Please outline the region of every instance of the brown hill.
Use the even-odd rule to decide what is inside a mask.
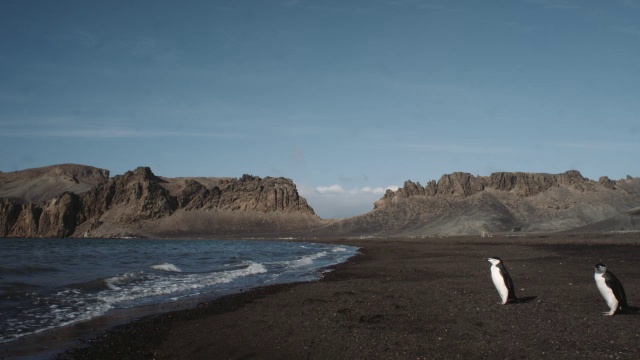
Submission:
[[[21,198],[0,198],[0,236],[9,237],[129,237],[190,237],[195,235],[212,237],[233,236],[286,236],[292,233],[319,226],[322,222],[299,194],[292,181],[284,178],[262,178],[246,175],[239,179],[231,178],[161,178],[154,175],[148,167],[140,168],[98,183],[87,190],[72,192],[67,187],[50,185],[47,194],[60,194],[38,204],[23,201],[34,197],[28,192]],[[28,174],[14,174],[14,178],[26,183],[43,182],[50,172],[31,169]],[[67,183],[51,182],[58,185]]]
[[[444,235],[467,235],[487,233],[520,232],[551,232],[579,228],[614,217],[625,217],[624,212],[640,205],[640,178],[631,178],[615,181],[602,177],[596,182],[583,177],[577,170],[558,174],[501,172],[484,177],[459,172],[442,176],[439,181],[430,181],[424,186],[407,180],[403,187],[394,192],[390,190],[375,204],[375,209],[366,214],[329,224],[314,232],[326,236],[421,236]],[[625,227],[624,222],[619,222],[619,227]]]
[[[399,236],[470,235],[483,233],[572,231],[577,232],[628,231],[639,230],[640,177],[614,181],[602,176],[598,181],[589,180],[575,170],[559,174],[501,172],[482,177],[460,172],[444,175],[437,181],[429,181],[426,186],[409,181],[396,191],[388,191],[375,205],[375,209],[366,214],[338,221],[321,220],[298,192],[291,179],[244,175],[240,178],[172,178],[158,177],[146,166],[108,179],[108,171],[80,165],[57,165],[49,167],[0,174],[0,237],[268,237],[303,236]]]
[[[96,202],[88,202],[87,213],[94,209],[100,209],[77,228],[76,236],[104,237],[113,236],[178,237],[240,237],[291,236],[293,232],[304,231],[319,226],[322,222],[303,198],[299,196],[295,185],[290,179],[269,177],[263,178],[247,175],[240,178],[167,178],[155,177],[149,168],[140,168],[87,193],[88,198],[101,200]],[[103,199],[110,201],[108,208],[100,203]]]
[[[596,232],[600,233],[607,232],[617,233],[640,232],[640,207],[635,208],[600,221],[566,231],[568,233],[591,233]]]
[[[63,164],[11,172],[0,172],[0,198],[12,199],[22,203],[26,203],[30,202],[36,204],[49,200],[60,195],[66,191],[78,194],[87,191],[93,187],[108,180],[110,171],[93,167],[73,164]]]

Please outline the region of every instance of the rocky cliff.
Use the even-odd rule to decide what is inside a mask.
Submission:
[[[104,237],[141,236],[188,236],[191,232],[220,236],[232,233],[252,234],[290,232],[314,225],[321,222],[304,198],[300,197],[294,184],[290,179],[244,175],[241,179],[227,178],[187,178],[173,179],[156,177],[148,167],[142,167],[109,179],[104,179],[105,172],[99,172],[101,179],[88,189],[74,188],[77,192],[57,190],[58,195],[37,204],[25,200],[32,198],[28,192],[21,197],[10,197],[0,198],[0,237],[58,237],[81,236]],[[21,179],[26,183],[43,182],[34,178],[52,176],[50,171],[32,171],[27,175],[13,173],[13,179]],[[86,178],[79,174],[92,174],[89,168],[75,173],[75,180]],[[51,194],[56,193],[51,186],[47,192]]]
[[[559,174],[502,172],[480,177],[461,172],[443,175],[438,181],[430,180],[423,186],[418,182],[406,181],[398,191],[387,191],[370,213],[338,221],[321,220],[298,192],[295,185],[290,179],[245,175],[240,178],[167,178],[157,176],[146,166],[109,179],[107,170],[78,165],[61,165],[0,175],[0,237],[269,237],[292,236],[402,236],[469,235],[482,233],[582,231],[619,231],[640,230],[640,178],[613,180],[603,176],[596,181],[585,178],[576,170]]]
[[[489,176],[474,176],[468,173],[458,172],[443,175],[439,181],[430,180],[424,188],[418,183],[406,181],[403,187],[395,191],[388,190],[384,197],[375,205],[382,205],[395,197],[405,198],[410,196],[423,195],[427,196],[446,195],[458,198],[464,198],[490,189],[505,192],[509,192],[524,197],[533,196],[554,188],[565,188],[572,187],[577,190],[584,191],[596,191],[596,185],[600,184],[610,189],[615,189],[617,182],[609,180],[606,176],[600,178],[600,182],[596,183],[585,178],[576,169],[559,174],[508,172],[502,172],[494,173]]]
[[[106,182],[109,178],[109,171],[89,166],[70,164],[64,164],[30,169],[12,172],[0,172],[0,198],[11,199],[21,203],[29,203],[39,204],[54,198],[65,192],[80,193],[84,192],[99,184]]]
[[[603,221],[612,217],[628,218],[625,212],[640,205],[640,177],[617,180],[602,177],[597,181],[588,180],[577,171],[573,170],[559,174],[508,172],[493,173],[489,176],[474,176],[468,173],[459,172],[443,175],[438,181],[430,180],[425,187],[418,182],[406,181],[403,187],[395,191],[388,190],[382,198],[374,204],[374,210],[366,214],[330,224],[316,231],[331,236],[367,235],[372,236],[405,236],[466,235],[505,232],[551,232],[582,228],[592,223],[612,224],[612,221]],[[630,221],[617,221],[617,229],[636,222]],[[609,231],[604,227],[600,227],[602,231]]]

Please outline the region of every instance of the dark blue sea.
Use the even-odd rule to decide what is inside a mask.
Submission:
[[[279,283],[309,281],[320,278],[328,267],[345,261],[357,252],[357,247],[312,243],[241,240],[161,240],[139,239],[0,239],[0,342],[10,342],[23,336],[76,323],[103,315],[113,309],[123,309],[171,302],[191,297],[215,297],[249,288]]]

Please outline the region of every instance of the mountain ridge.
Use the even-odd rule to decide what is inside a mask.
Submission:
[[[430,180],[425,186],[408,180],[396,191],[388,190],[374,205],[374,209],[367,213],[340,220],[325,220],[318,217],[290,178],[244,175],[240,178],[222,177],[188,177],[170,178],[157,176],[146,166],[112,177],[107,170],[82,165],[62,164],[10,173],[0,173],[0,237],[258,237],[395,236],[476,235],[480,233],[639,230],[640,178],[612,180],[604,176],[595,181],[585,178],[576,169],[557,174],[516,172],[500,172],[485,176],[475,176],[461,171],[442,175],[438,181]]]
[[[592,231],[609,231],[606,226],[590,228],[584,226],[618,216],[640,204],[640,178],[629,177],[616,181],[604,176],[595,181],[585,178],[575,169],[560,174],[509,172],[494,173],[488,176],[474,176],[468,173],[458,172],[443,175],[439,181],[431,180],[424,187],[418,182],[407,181],[396,191],[388,190],[380,200],[376,201],[371,212],[328,225],[322,231],[326,233],[339,234],[360,234],[366,236],[408,236],[467,235],[487,233],[522,232],[552,232],[583,228]],[[634,229],[634,221],[626,221]]]
[[[87,190],[83,188],[73,192],[59,186],[56,194],[57,182],[46,192],[55,195],[38,204],[27,202],[28,198],[0,198],[0,237],[125,237],[178,236],[178,232],[171,231],[172,215],[180,211],[182,221],[191,227],[182,232],[194,231],[215,236],[225,236],[243,233],[244,226],[226,226],[236,222],[232,217],[219,215],[226,212],[233,213],[242,211],[244,222],[260,224],[266,213],[273,220],[260,228],[268,234],[276,234],[281,231],[286,220],[281,214],[290,214],[292,218],[297,218],[297,223],[284,227],[288,231],[298,230],[321,222],[304,198],[300,197],[294,183],[289,179],[245,175],[240,178],[210,178],[202,183],[190,178],[171,179],[158,177],[147,167],[140,167],[135,170],[101,181]],[[50,176],[48,172],[28,170],[32,174],[36,174],[36,178]],[[218,226],[210,226],[219,223],[215,218],[227,218]],[[16,174],[11,174],[12,178],[22,179]],[[160,234],[156,229],[167,229]]]

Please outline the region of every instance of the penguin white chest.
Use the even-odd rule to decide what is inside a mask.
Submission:
[[[492,280],[502,300],[503,305],[507,302],[508,294],[508,289],[506,285],[503,277],[500,270],[497,266],[493,265],[491,268],[491,272]]]
[[[618,301],[615,296],[611,288],[607,286],[604,276],[604,274],[600,274],[596,273],[594,277],[597,287],[599,291],[612,311],[616,310],[618,306]]]

